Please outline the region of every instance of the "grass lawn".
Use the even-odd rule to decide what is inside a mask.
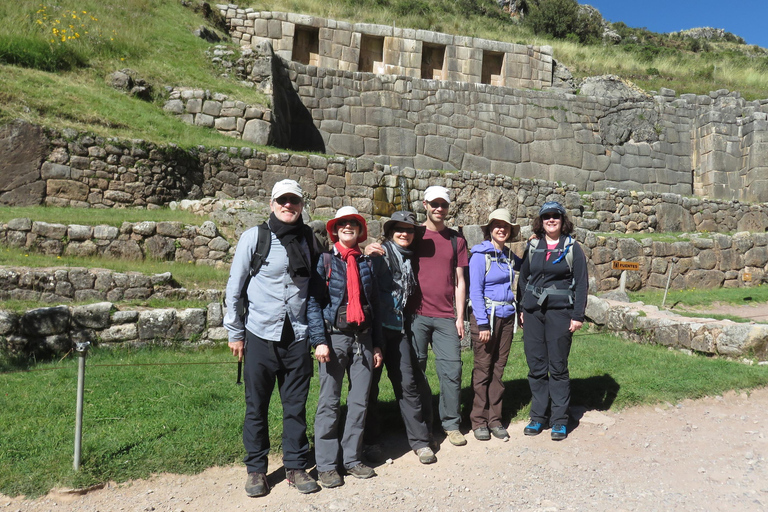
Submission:
[[[226,346],[193,350],[149,349],[119,350],[91,350],[86,366],[82,469],[76,474],[72,468],[77,365],[74,355],[60,361],[35,365],[33,371],[0,374],[0,429],[4,432],[3,449],[0,453],[0,492],[9,495],[38,496],[57,486],[80,487],[110,480],[119,482],[160,472],[196,473],[212,465],[239,463],[242,457],[241,426],[244,410],[243,388],[235,384],[236,366]],[[609,335],[586,333],[575,337],[571,360],[573,403],[601,410],[619,409],[639,404],[665,402],[716,394],[732,389],[748,389],[768,384],[768,368],[741,364],[725,360],[686,355],[663,348],[635,344]],[[506,385],[504,408],[505,422],[526,419],[530,397],[521,342],[514,344],[504,378]],[[389,382],[384,376],[381,391],[383,430],[403,431]],[[273,449],[280,450],[281,412],[276,392],[270,410],[270,436]],[[462,399],[466,418],[471,401],[471,352],[465,350]],[[310,439],[318,391],[317,379],[313,379],[307,408]],[[433,389],[437,391],[437,381],[431,361],[428,373]]]
[[[96,225],[107,225],[119,227],[125,222],[135,223],[145,221],[161,222],[166,221],[177,221],[189,225],[200,225],[209,219],[205,216],[199,216],[185,210],[174,210],[163,208],[151,210],[144,208],[110,208],[106,209],[33,206],[25,207],[14,207],[2,206],[0,210],[0,222],[5,223],[12,219],[21,218],[28,218],[34,221],[63,224],[67,225],[76,224],[95,226]]]
[[[768,302],[768,286],[761,285],[747,288],[720,288],[701,290],[694,289],[680,290],[668,290],[665,306],[669,308],[678,303],[687,306],[706,306],[716,303],[720,303],[736,305],[764,303]],[[632,301],[641,301],[646,304],[661,306],[664,295],[664,290],[647,290],[649,291],[629,292]]]

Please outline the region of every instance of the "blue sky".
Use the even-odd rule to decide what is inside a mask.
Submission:
[[[716,0],[578,0],[582,4],[588,4],[598,9],[606,20],[613,22],[621,21],[632,27],[644,27],[652,31],[663,33],[705,26],[724,29],[745,39],[748,44],[755,44],[768,49],[768,0],[742,0],[738,1]]]

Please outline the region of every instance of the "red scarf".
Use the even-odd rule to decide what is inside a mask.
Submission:
[[[336,242],[335,246],[343,260],[345,260],[347,267],[347,293],[348,297],[347,318],[347,323],[356,323],[360,326],[365,320],[365,316],[362,308],[361,299],[361,285],[358,263],[356,258],[362,255],[358,245],[351,248],[346,247],[340,242]]]

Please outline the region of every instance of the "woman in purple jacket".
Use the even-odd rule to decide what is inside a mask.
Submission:
[[[519,259],[504,245],[519,234],[519,226],[512,223],[511,214],[507,209],[496,209],[489,215],[488,224],[482,227],[486,241],[472,247],[469,268],[470,277],[469,296],[473,311],[470,330],[474,353],[474,366],[472,376],[474,399],[470,418],[475,439],[489,441],[492,435],[506,442],[510,437],[502,423],[502,400],[504,389],[502,378],[509,354],[516,320],[513,287],[515,261]]]

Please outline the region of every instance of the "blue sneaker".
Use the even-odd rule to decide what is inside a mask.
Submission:
[[[567,438],[567,429],[565,424],[556,424],[552,426],[551,435],[551,439],[557,441],[562,440]]]
[[[524,434],[528,436],[534,436],[540,434],[544,428],[544,423],[538,422],[531,420],[529,424],[524,428]]]

